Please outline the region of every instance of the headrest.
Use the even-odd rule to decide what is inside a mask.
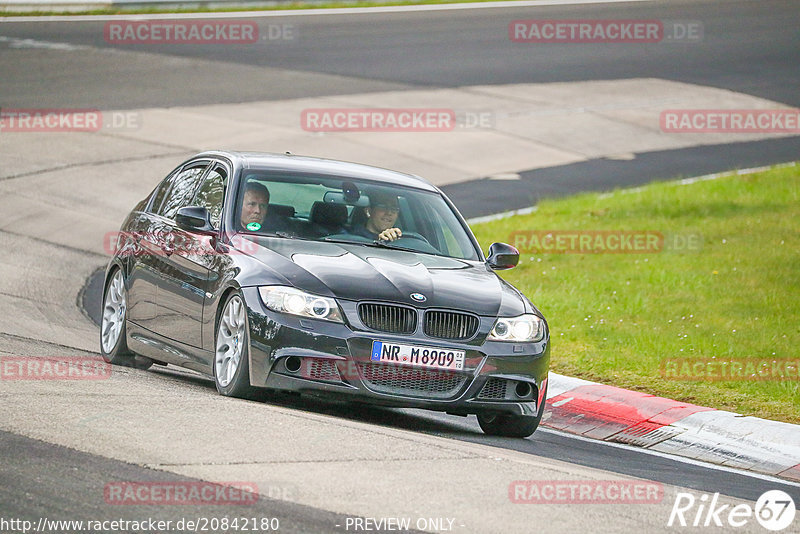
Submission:
[[[310,217],[311,222],[328,227],[333,227],[342,226],[346,223],[348,214],[347,208],[344,204],[328,203],[320,201],[316,201],[312,206]]]
[[[281,216],[284,217],[294,217],[295,213],[295,207],[288,205],[275,204],[269,203],[268,214]]]

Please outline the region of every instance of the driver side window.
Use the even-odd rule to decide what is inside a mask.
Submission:
[[[212,225],[216,228],[220,227],[227,177],[227,173],[222,166],[216,166],[208,175],[196,195],[192,205],[196,206],[205,207],[209,212]]]
[[[178,173],[174,175],[170,182],[170,188],[161,206],[154,212],[169,219],[173,219],[178,209],[188,205],[188,201],[192,198],[198,186],[204,171],[209,163],[205,162],[201,164],[186,167]]]

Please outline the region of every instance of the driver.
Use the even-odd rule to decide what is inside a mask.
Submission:
[[[358,235],[375,240],[394,241],[402,236],[402,231],[395,226],[399,213],[399,203],[396,196],[388,193],[374,193],[370,195],[370,206],[364,209],[367,217],[366,222],[362,225],[355,226],[352,230],[353,234]]]
[[[273,232],[286,232],[290,230],[288,220],[277,215],[269,215],[269,207],[270,193],[266,186],[256,182],[250,181],[245,186],[241,212],[241,225],[245,228],[251,231],[257,231],[263,229]]]

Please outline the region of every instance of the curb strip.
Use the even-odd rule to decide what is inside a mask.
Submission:
[[[738,469],[747,470],[800,482],[800,425],[773,421],[700,406],[551,373],[549,377],[548,400],[542,426],[599,440],[622,443]]]

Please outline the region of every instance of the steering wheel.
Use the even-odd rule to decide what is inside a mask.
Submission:
[[[421,240],[427,244],[430,244],[428,240],[425,237],[418,233],[414,232],[403,232],[399,239],[408,238]]]

